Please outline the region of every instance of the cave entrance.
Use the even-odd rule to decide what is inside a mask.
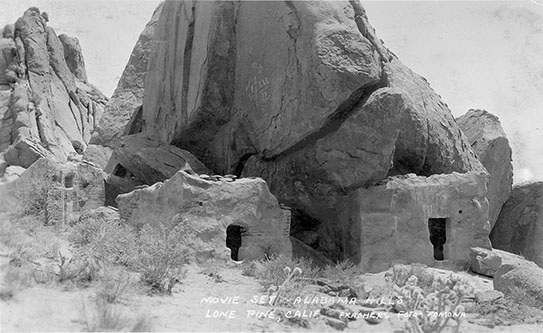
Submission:
[[[245,232],[245,228],[238,225],[232,224],[227,227],[226,234],[226,245],[231,251],[231,259],[236,261],[240,260],[238,258],[239,249],[242,244],[242,236]]]
[[[430,237],[430,241],[433,246],[433,251],[434,259],[441,261],[445,260],[444,251],[444,244],[446,243],[447,239],[446,231],[448,222],[448,218],[428,218],[428,225]]]

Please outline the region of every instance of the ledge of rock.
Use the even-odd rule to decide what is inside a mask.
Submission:
[[[136,134],[122,137],[119,144],[114,151],[114,158],[119,161],[120,165],[129,172],[137,179],[148,185],[163,181],[171,177],[178,171],[182,169],[189,172],[195,172],[198,174],[209,174],[209,170],[195,157],[189,152],[171,145],[166,144],[142,134]]]

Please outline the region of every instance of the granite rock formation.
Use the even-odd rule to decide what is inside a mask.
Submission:
[[[65,37],[59,38],[38,9],[34,7],[27,10],[11,29],[4,29],[0,45],[0,153],[4,153],[4,158],[7,163],[27,168],[39,158],[46,157],[65,162],[70,154],[81,154],[87,145],[92,131],[103,111],[107,98],[94,87],[86,82],[86,76],[80,48],[76,39]]]
[[[154,32],[160,15],[162,11],[163,4],[161,3],[157,8],[141,34],[132,52],[128,63],[125,68],[111,99],[105,109],[104,114],[92,135],[91,144],[105,147],[114,148],[116,140],[124,134],[135,134],[126,132],[124,130],[132,115],[143,104],[144,83],[148,65],[149,55],[152,49]]]
[[[262,259],[274,253],[290,257],[292,250],[289,236],[290,224],[290,210],[280,208],[278,201],[270,192],[265,182],[261,179],[240,179],[232,182],[207,180],[181,171],[163,183],[157,183],[152,186],[138,189],[126,194],[119,195],[117,199],[120,217],[128,223],[137,227],[151,223],[159,223],[167,227],[181,226],[186,239],[180,240],[186,242],[195,257],[202,260],[213,258],[241,260],[246,259]]]
[[[503,205],[510,196],[513,182],[513,169],[511,161],[512,151],[505,133],[497,117],[490,113],[484,110],[475,110],[471,109],[464,115],[456,119],[458,124],[468,139],[471,146],[490,175],[487,196],[490,205],[489,210],[489,220],[492,228],[497,220]]]
[[[528,260],[533,261],[543,268],[543,182],[528,183],[518,184],[514,186],[509,199],[503,207],[490,236],[493,247],[499,249],[524,256]]]
[[[349,222],[338,218],[342,204],[353,190],[371,185],[389,176],[413,173],[423,176],[443,173],[485,171],[447,107],[424,79],[407,68],[379,41],[359,2],[302,2],[166,1],[158,12],[144,89],[143,106],[134,112],[125,134],[141,132],[160,141],[191,152],[215,173],[262,177],[267,181],[272,192],[299,215],[315,222],[310,231],[318,235],[313,246],[334,259],[340,260],[344,251],[337,236]]]

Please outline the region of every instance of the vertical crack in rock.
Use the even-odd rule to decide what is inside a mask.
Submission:
[[[190,81],[191,64],[192,56],[192,51],[194,39],[195,21],[196,20],[195,13],[196,5],[195,1],[192,5],[191,10],[188,26],[188,28],[185,40],[185,45],[183,57],[183,66],[182,89],[182,94],[181,99],[182,107],[182,111],[181,113],[185,118],[183,122],[186,123],[188,122],[188,93]]]

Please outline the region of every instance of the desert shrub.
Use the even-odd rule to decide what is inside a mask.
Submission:
[[[414,275],[417,279],[417,285],[425,291],[433,286],[435,277],[431,272],[427,270],[424,266],[415,264],[409,265],[394,265],[392,268],[391,282],[399,287],[403,287],[407,284],[409,279]]]
[[[140,230],[137,245],[137,261],[133,262],[135,269],[142,274],[142,281],[151,288],[152,291],[171,293],[172,288],[184,276],[184,265],[188,262],[189,254],[189,250],[183,241],[185,234],[180,226],[167,227],[162,225],[153,226],[147,225]]]
[[[150,317],[145,314],[140,314],[135,317],[131,316],[121,309],[120,307],[109,302],[103,298],[97,297],[94,302],[90,307],[86,305],[84,301],[82,303],[83,321],[85,326],[85,330],[89,332],[118,331],[123,331],[140,332],[151,331],[152,325]]]
[[[119,264],[130,266],[135,261],[137,261],[138,251],[136,244],[137,242],[137,233],[131,226],[118,222],[112,223],[102,219],[88,219],[75,225],[72,229],[69,238],[73,245],[79,257],[100,262]]]
[[[433,279],[431,286],[425,285],[428,281],[420,283],[418,277],[414,275],[409,277],[403,286],[395,285],[395,295],[402,301],[397,303],[410,315],[407,322],[407,330],[411,332],[441,332],[448,326],[450,319],[456,322],[455,330],[457,331],[460,325],[462,316],[465,316],[464,309],[461,303],[464,298],[474,291],[468,284],[452,274],[449,277]]]
[[[11,194],[15,200],[15,205],[13,208],[14,212],[21,216],[33,216],[43,223],[45,222],[45,216],[49,189],[52,183],[46,179],[36,179],[35,181],[18,183],[18,186],[13,189]]]
[[[285,271],[285,267],[289,267],[293,269],[297,267],[303,272],[297,277],[300,278],[312,279],[321,276],[321,270],[315,266],[313,264],[311,260],[306,258],[296,258],[290,259],[283,256],[272,256],[272,259],[266,260],[254,261],[253,263],[247,265],[253,265],[250,270],[252,271],[253,276],[260,280],[266,290],[269,286],[277,286],[282,284],[291,273]]]
[[[329,265],[325,267],[322,271],[322,277],[329,280],[351,286],[355,285],[359,276],[362,274],[360,268],[355,265],[347,260],[336,264],[337,265]]]
[[[110,303],[116,303],[127,298],[126,297],[135,290],[137,285],[135,277],[129,272],[121,266],[106,265],[102,270],[102,273],[100,277],[100,282],[97,293],[97,297],[102,298]]]

